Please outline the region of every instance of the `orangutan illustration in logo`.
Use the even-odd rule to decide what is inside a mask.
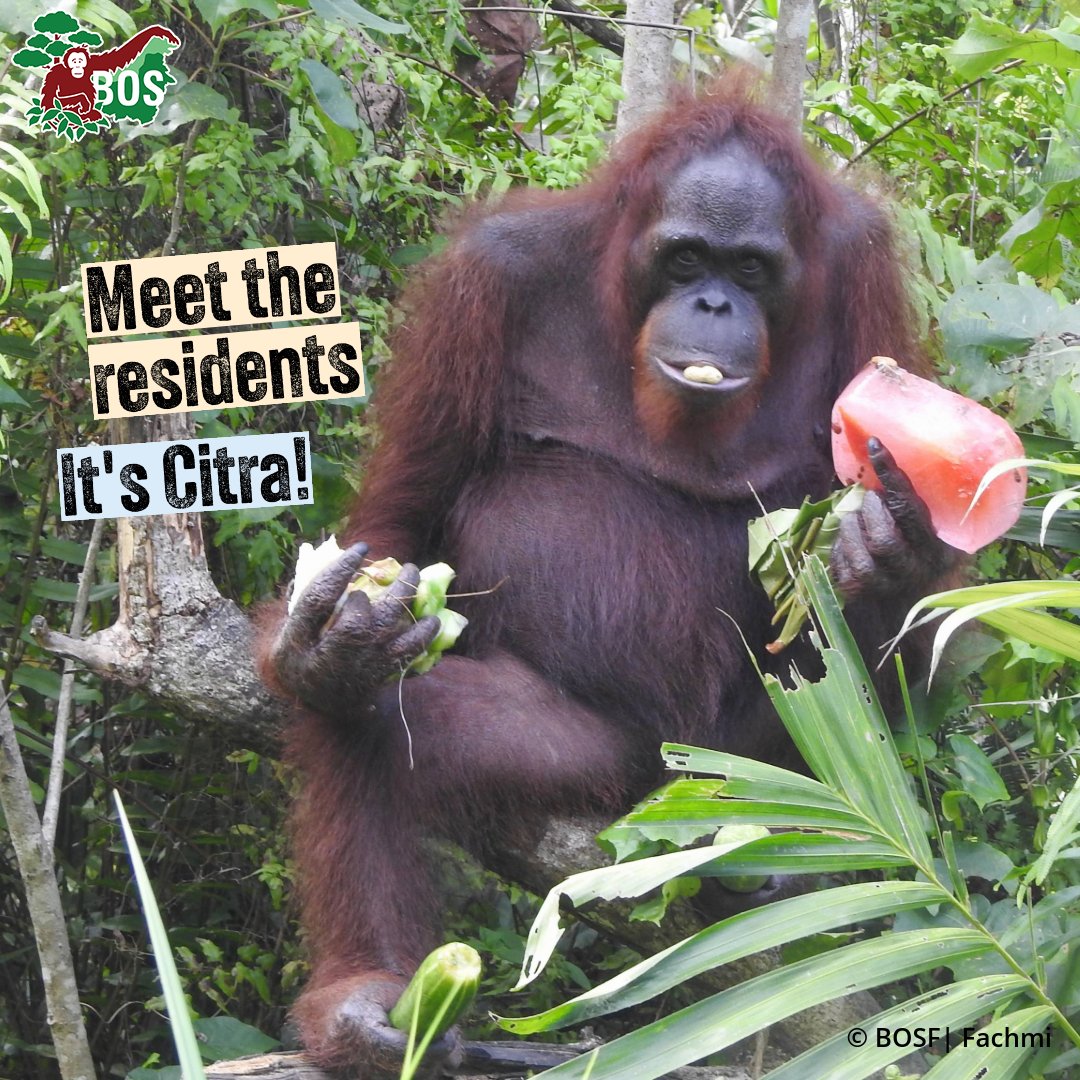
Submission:
[[[48,68],[42,90],[41,106],[44,111],[57,106],[77,113],[84,122],[101,120],[102,114],[96,107],[96,89],[92,76],[97,72],[110,72],[123,68],[137,57],[152,38],[163,38],[176,47],[180,44],[179,38],[165,27],[154,25],[138,33],[122,45],[104,52],[94,52],[81,45],[72,46],[63,55],[60,63]]]

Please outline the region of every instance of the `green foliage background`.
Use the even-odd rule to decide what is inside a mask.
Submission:
[[[618,96],[619,60],[596,43],[547,16],[513,105],[494,105],[455,74],[459,59],[475,52],[456,2],[439,15],[417,0],[317,0],[304,12],[269,0],[153,0],[123,9],[108,0],[79,0],[74,15],[110,46],[155,21],[174,29],[185,43],[168,61],[177,78],[153,124],[121,125],[72,143],[32,133],[23,119],[37,91],[29,72],[0,61],[0,654],[0,671],[33,781],[44,785],[60,669],[28,636],[32,617],[67,624],[89,529],[59,522],[53,451],[103,436],[90,410],[78,269],[83,262],[154,255],[167,237],[180,157],[192,137],[179,252],[333,240],[338,246],[344,317],[360,320],[370,375],[383,363],[390,306],[406,271],[432,249],[437,222],[466,199],[525,183],[562,187],[578,182],[605,147]],[[897,200],[927,331],[934,334],[944,379],[1009,415],[1034,455],[1074,463],[1080,426],[1080,85],[1076,4],[895,2],[830,7],[841,27],[840,46],[824,25],[811,36],[807,132],[824,156]],[[267,747],[237,747],[114,685],[79,676],[57,853],[86,1015],[102,1076],[171,1058],[141,921],[106,795],[110,784],[122,788],[211,1058],[267,1045],[251,1029],[275,1035],[305,970],[287,897],[290,868],[281,815],[290,783]],[[952,682],[942,682],[897,740],[911,765],[923,760],[927,782],[956,834],[988,920],[1016,911],[1008,884],[1043,851],[1050,815],[1076,782],[1078,676],[1058,654],[1014,638],[980,633],[952,655]],[[222,592],[248,605],[267,595],[290,569],[298,540],[332,529],[358,479],[356,459],[373,437],[363,410],[335,403],[201,414],[201,434],[306,429],[312,434],[319,498],[313,508],[207,514],[211,565]],[[486,1005],[501,1011],[543,1008],[624,963],[625,955],[580,926],[555,958],[561,989],[545,982],[524,1005],[501,997],[514,980],[532,900],[462,870],[459,937],[476,942],[489,959]],[[0,822],[0,1076],[52,1077],[37,962],[16,868]],[[732,56],[763,63],[775,36],[775,2],[748,5],[735,36],[720,3],[684,7],[695,55],[681,39],[675,54],[703,80]],[[1038,509],[978,562],[986,579],[1074,576],[1080,537],[1066,497],[1045,547],[1038,545]],[[92,596],[92,628],[109,625],[117,592],[114,554],[106,543]],[[0,13],[4,57],[24,46],[38,7],[19,1]],[[1042,885],[1047,894],[1080,885],[1075,860],[1057,860]],[[1080,980],[1061,974],[1063,1003],[1080,1006]],[[389,97],[395,123],[376,124],[371,104]],[[1068,481],[1048,472],[1035,488],[1048,498]],[[1062,892],[1061,918],[1075,927],[1072,892]]]

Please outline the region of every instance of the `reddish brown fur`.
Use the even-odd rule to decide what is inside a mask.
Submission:
[[[367,541],[373,554],[424,563],[444,558],[458,568],[463,593],[506,583],[493,594],[457,602],[472,619],[457,654],[401,686],[401,707],[411,730],[416,768],[409,769],[396,686],[367,701],[340,700],[327,670],[326,716],[301,708],[288,734],[288,756],[303,772],[304,792],[295,811],[295,842],[313,979],[298,1009],[306,1041],[328,1065],[360,1053],[351,1036],[335,1035],[336,1011],[366,978],[404,977],[434,941],[437,905],[420,850],[422,835],[437,830],[485,851],[496,846],[507,823],[592,804],[617,810],[656,779],[660,738],[682,739],[782,762],[791,759],[791,748],[764,698],[728,612],[768,668],[813,662],[798,646],[779,663],[761,654],[769,631],[767,603],[745,571],[745,521],[757,513],[748,485],[770,506],[791,505],[829,489],[828,409],[842,386],[874,353],[922,363],[886,220],[869,202],[820,171],[787,124],[747,101],[745,88],[728,84],[696,102],[686,98],[623,144],[591,182],[571,192],[520,191],[466,218],[446,252],[426,266],[404,297],[405,317],[375,399],[381,434],[344,539]],[[646,316],[625,277],[633,245],[658,210],[664,187],[683,164],[721,146],[735,135],[784,183],[791,237],[805,264],[793,320],[769,333],[770,376],[760,397],[714,415],[665,400],[643,380],[634,352]],[[848,608],[857,635],[874,645],[885,639],[912,597],[895,594]]]

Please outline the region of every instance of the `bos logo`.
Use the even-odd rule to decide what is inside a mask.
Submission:
[[[27,112],[28,123],[76,142],[89,133],[99,133],[118,119],[145,125],[154,119],[165,95],[166,87],[176,82],[164,58],[182,42],[173,32],[158,24],[143,30],[118,47],[101,52],[102,38],[98,33],[83,28],[75,18],[60,10],[41,15],[33,23],[35,32],[11,59],[16,66],[40,70],[44,80],[40,97]]]

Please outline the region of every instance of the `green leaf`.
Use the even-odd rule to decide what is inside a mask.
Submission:
[[[1047,542],[1047,535],[1053,523],[1053,519],[1063,507],[1076,500],[1080,495],[1080,488],[1068,488],[1052,494],[1043,508],[1040,524],[1038,543],[1045,546]],[[1078,441],[1080,441],[1080,396],[1069,389],[1070,411],[1075,410],[1075,425]],[[1059,381],[1064,385],[1064,379]],[[1055,400],[1057,395],[1055,387]]]
[[[955,608],[944,620],[935,635],[928,681],[932,679],[948,639],[966,622],[976,618],[1003,632],[1054,651],[1066,658],[1080,660],[1080,626],[1038,611],[1027,610],[1034,607],[1080,607],[1080,582],[1063,581],[1016,581],[995,583],[933,594],[924,598],[910,609],[897,636],[897,641],[910,630],[936,617],[937,613],[919,618],[919,612],[945,608]]]
[[[1014,869],[1014,864],[1006,854],[987,842],[970,839],[965,839],[955,844],[955,854],[957,865],[965,878],[978,877],[990,882],[1001,883],[1006,881]]]
[[[0,230],[0,280],[3,284],[0,294],[0,302],[6,300],[10,293],[13,283],[12,263],[13,255],[9,238],[4,230]]]
[[[976,1041],[957,1048],[924,1074],[922,1080],[977,1080],[982,1077],[1005,1080],[1028,1074],[1020,1072],[1034,1051],[1028,1046],[1007,1046],[1005,1038],[1006,1032],[1014,1033],[1022,1043],[1024,1034],[1042,1032],[1054,1017],[1053,1009],[1045,1006],[1036,1006],[1027,1009],[1008,1013],[975,1032],[975,1040],[984,1039],[989,1043],[999,1035],[1002,1039],[1002,1046],[987,1045],[980,1047]]]
[[[1003,23],[976,12],[961,37],[945,50],[947,61],[963,80],[973,80],[985,74],[1006,61],[1018,59],[1028,63],[1047,65],[1066,73],[1080,68],[1080,36],[1060,29],[1017,31]]]
[[[685,814],[688,820],[701,820],[710,817],[710,809],[732,807],[735,814],[740,814],[739,807],[750,803],[783,806],[795,813],[803,813],[825,820],[835,821],[842,817],[849,821],[858,820],[862,832],[870,828],[862,819],[852,818],[850,808],[830,794],[829,798],[807,797],[801,791],[788,789],[781,785],[757,783],[732,776],[727,779],[674,781],[643,801],[608,831],[631,825],[638,826],[642,822],[672,820]]]
[[[163,921],[140,853],[129,823],[118,790],[113,793],[122,832],[131,860],[135,878],[149,933],[155,961],[160,977],[172,1034],[185,1080],[204,1080],[205,1076],[198,1043]]]
[[[985,753],[969,736],[962,734],[949,735],[950,745],[953,751],[965,793],[976,802],[980,810],[993,803],[1009,801],[1009,793],[1004,783]]]
[[[144,135],[158,135],[171,133],[183,125],[197,119],[216,119],[226,123],[236,123],[239,115],[238,110],[230,106],[226,98],[217,91],[201,83],[188,81],[177,87],[168,90],[155,118],[148,123],[132,127],[125,131],[120,141],[126,142]]]
[[[667,796],[646,802],[626,817],[626,822],[651,834],[659,826],[672,825],[677,826],[689,822],[707,825],[714,829],[733,823],[762,825],[768,827],[792,829],[806,828],[877,836],[876,831],[864,818],[849,811],[800,806],[787,802],[769,802],[756,799],[746,800],[724,798],[719,795],[711,798],[673,798]]]
[[[769,1080],[806,1080],[811,1077],[832,1080],[861,1080],[892,1062],[907,1056],[911,1051],[911,1046],[897,1047],[892,1039],[886,1047],[877,1047],[876,1032],[936,1028],[954,1030],[995,1010],[1029,988],[1027,980],[1020,976],[1010,974],[983,977],[967,980],[943,989],[936,989],[898,1005],[860,1023],[857,1029],[867,1033],[866,1044],[856,1047],[849,1038],[851,1027],[768,1073]]]
[[[647,921],[660,926],[669,906],[678,899],[695,897],[701,889],[700,878],[685,876],[665,882],[657,895],[638,904],[631,912],[629,917],[630,921]]]
[[[391,22],[375,14],[351,0],[312,0],[311,7],[322,19],[333,22],[340,22],[350,26],[356,26],[393,35],[410,33],[411,29],[407,24]]]
[[[847,805],[821,782],[810,777],[766,763],[716,750],[701,748],[675,743],[664,743],[661,750],[666,765],[669,769],[710,774],[723,778],[723,791],[735,797],[754,797],[798,800],[805,805],[848,810]],[[665,790],[681,791],[684,781],[678,781]],[[702,781],[706,785],[716,782]]]
[[[233,14],[241,11],[252,10],[269,20],[280,16],[280,11],[275,0],[195,0],[195,5],[202,17],[211,27],[215,34]]]
[[[41,536],[41,548],[45,555],[81,567],[85,565],[88,545],[76,541],[47,536]]]
[[[59,673],[49,668],[37,667],[30,665],[23,665],[17,668],[13,676],[13,683],[18,686],[27,688],[53,700],[59,700],[61,677]],[[100,703],[102,699],[101,692],[76,681],[74,688],[74,699],[78,704]]]
[[[221,1016],[195,1020],[192,1026],[199,1040],[202,1057],[207,1061],[234,1060],[245,1056],[268,1052],[280,1047],[279,1041],[266,1035],[254,1027],[228,1016]]]
[[[774,970],[697,1003],[541,1074],[545,1077],[576,1078],[595,1080],[653,1080],[676,1068],[719,1051],[768,1026],[805,1009],[809,1002],[822,1002],[911,976],[987,951],[990,942],[984,934],[972,930],[938,929],[892,934]]]
[[[174,93],[168,94],[163,104],[167,108],[171,102],[179,106],[183,115],[183,121],[191,119],[216,119],[226,123],[236,123],[239,110],[229,105],[228,101],[222,94],[203,83],[188,81]]]
[[[55,699],[59,697],[60,683],[60,675],[51,669],[24,665],[16,669],[13,679],[15,685],[24,686],[44,695]]]
[[[79,0],[77,11],[80,20],[91,24],[110,36],[115,35],[118,29],[124,36],[131,37],[138,32],[133,20],[129,14],[110,0]]]
[[[3,200],[3,208],[9,212],[16,220],[24,232],[28,235],[32,234],[33,226],[24,206],[9,193],[0,192]],[[6,248],[6,252],[3,265],[0,271],[6,277],[14,277],[14,261],[9,238],[5,234],[4,241]],[[0,159],[0,170],[18,176],[14,168]]]
[[[744,842],[724,854],[720,844],[713,844],[713,850],[719,854],[716,863],[703,865],[697,872],[704,876],[785,875],[844,873],[857,870],[878,869],[907,866],[911,864],[910,856],[896,848],[895,844],[874,839],[857,839],[849,835],[834,836],[829,834],[795,832],[775,833],[763,839]]]
[[[958,608],[995,600],[1022,600],[1030,605],[1070,607],[1080,606],[1080,582],[1064,580],[1005,581],[966,587],[928,595],[914,608],[925,609]]]
[[[32,586],[31,591],[33,595],[46,599],[69,603],[75,603],[78,589],[77,583],[45,578],[36,578]],[[89,597],[92,602],[113,597],[118,594],[119,587],[117,583],[110,583],[106,582],[91,587]]]
[[[30,408],[29,403],[8,383],[4,379],[0,378],[0,409],[5,408]]]
[[[355,105],[346,90],[340,77],[325,65],[316,60],[303,60],[300,66],[307,76],[320,107],[335,124],[349,131],[359,130],[361,126]]]
[[[1075,178],[1051,186],[1037,208],[1037,221],[1027,230],[1016,235],[1007,249],[1007,254],[1017,269],[1032,276],[1047,288],[1056,284],[1066,267],[1067,254],[1080,240],[1080,199],[1077,194],[1078,184]]]
[[[18,147],[6,142],[0,142],[0,150],[13,159],[22,173],[13,173],[16,177],[20,178],[24,188],[33,199],[40,215],[43,219],[48,219],[49,213],[37,167]]]
[[[797,896],[733,916],[637,964],[604,983],[567,1002],[532,1016],[516,1018],[498,1017],[499,1026],[521,1035],[583,1023],[593,1018],[647,1001],[691,978],[754,953],[810,935],[911,908],[918,908],[947,901],[949,896],[938,887],[916,882],[881,882],[840,887],[821,893]]]
[[[774,834],[763,839],[737,842],[720,842],[704,847],[658,855],[572,875],[549,892],[536,916],[527,939],[521,977],[513,989],[519,989],[531,981],[543,970],[564,931],[559,918],[567,903],[577,908],[596,899],[613,899],[639,896],[682,874],[696,873],[710,876],[781,875],[839,873],[910,865],[910,859],[892,844],[820,834],[792,832]]]
[[[941,309],[940,320],[945,355],[958,367],[952,381],[960,392],[976,398],[988,398],[1012,386],[1014,380],[986,362],[996,356],[1017,354],[1026,351],[1049,325],[1053,325],[1060,317],[1058,306],[1050,295],[1035,286],[996,283],[959,288]]]
[[[521,975],[515,989],[519,989],[535,978],[544,968],[563,932],[560,922],[560,909],[567,902],[577,907],[599,898],[609,899],[638,896],[662,885],[671,878],[694,871],[723,853],[723,847],[708,847],[670,853],[623,864],[595,869],[572,875],[548,894],[535,918],[527,940]]]
[[[806,586],[819,624],[825,676],[816,682],[810,682],[793,666],[789,672],[794,688],[789,690],[775,675],[763,674],[766,689],[784,724],[815,775],[845,798],[855,813],[865,818],[874,831],[890,838],[902,851],[912,853],[921,865],[929,866],[931,855],[922,814],[913,793],[909,776],[904,771],[872,682],[859,651],[841,613],[840,606],[821,560],[814,556],[807,559],[799,581]]]
[[[1033,882],[1038,885],[1042,885],[1054,863],[1066,848],[1075,844],[1080,830],[1080,781],[1077,781],[1052,817],[1043,846],[1043,852],[1023,879],[1025,886]]]
[[[1020,638],[1032,645],[1047,649],[1064,658],[1080,661],[1080,627],[1063,619],[1038,612],[1022,610],[1015,610],[1004,613],[984,613],[979,615],[980,620],[1010,636]]]
[[[339,166],[345,165],[356,160],[358,153],[358,140],[352,133],[333,121],[317,104],[314,109],[325,134],[332,163]]]
[[[834,492],[824,500],[812,502],[807,498],[798,509],[782,508],[750,521],[748,525],[748,560],[751,573],[757,577],[770,598],[776,611],[773,624],[778,626],[776,639],[766,647],[771,654],[779,652],[796,638],[809,614],[805,596],[796,588],[793,577],[806,557],[815,554],[827,561],[844,517],[860,508],[866,491],[857,484]]]

